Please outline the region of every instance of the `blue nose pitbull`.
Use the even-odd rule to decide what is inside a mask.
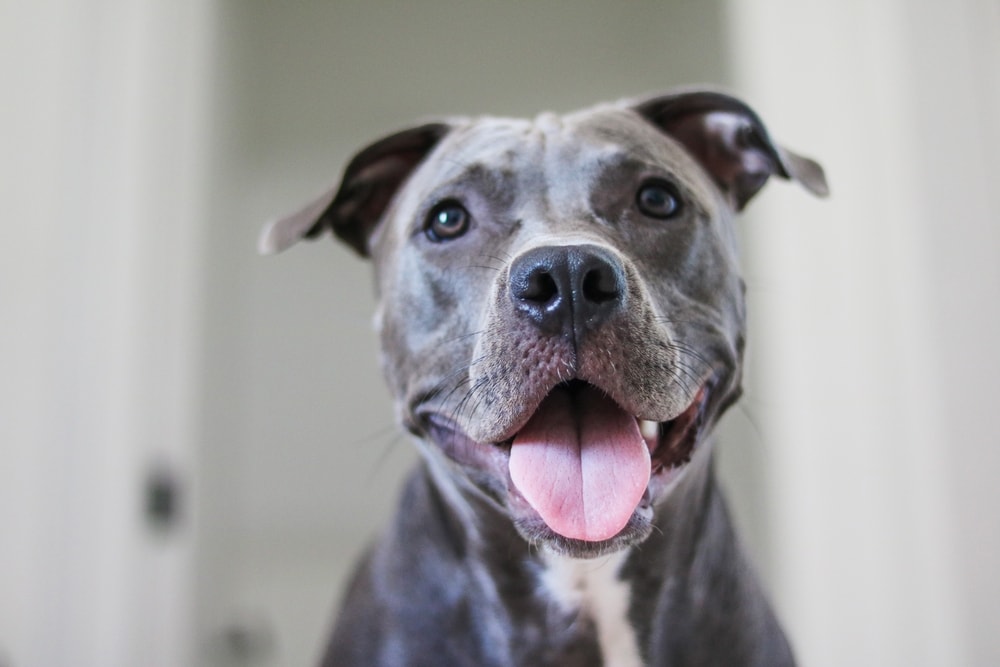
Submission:
[[[682,90],[599,106],[563,116],[543,114],[532,120],[451,118],[406,129],[370,145],[353,158],[338,185],[302,210],[268,225],[261,238],[261,251],[274,252],[329,231],[374,263],[379,296],[376,318],[383,368],[401,422],[423,454],[408,481],[391,527],[356,569],[323,662],[324,666],[511,666],[793,665],[793,654],[737,542],[712,470],[711,427],[740,394],[746,308],[733,226],[735,216],[772,175],[797,182],[821,197],[828,191],[820,166],[775,144],[757,115],[739,99],[711,90]]]

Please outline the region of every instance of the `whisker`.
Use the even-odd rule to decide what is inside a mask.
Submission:
[[[375,460],[371,465],[367,480],[370,483],[374,481],[376,474],[382,470],[390,458],[390,455],[400,450],[399,446],[403,441],[403,437],[402,433],[393,427],[394,435],[384,444]]]
[[[487,329],[482,329],[480,330],[474,331],[463,334],[458,335],[449,339],[442,340],[440,344],[446,344],[463,340],[471,337],[480,335],[484,333]]]
[[[465,416],[464,411],[469,408],[468,417],[475,413],[475,408],[478,408],[478,402],[474,407],[471,402],[480,389],[488,384],[490,380],[487,376],[476,381],[476,382],[462,399],[454,412],[456,417],[461,417]]]

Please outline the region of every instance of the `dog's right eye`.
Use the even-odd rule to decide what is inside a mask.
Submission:
[[[653,179],[643,184],[636,194],[636,203],[640,211],[647,216],[658,219],[670,219],[679,215],[682,209],[681,198],[675,185],[660,179]]]
[[[447,200],[436,205],[430,212],[425,223],[425,233],[430,240],[437,242],[444,241],[459,237],[467,231],[469,226],[470,216],[466,209],[459,203],[453,200]]]

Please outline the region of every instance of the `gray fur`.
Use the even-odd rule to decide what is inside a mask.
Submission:
[[[407,485],[396,520],[360,567],[348,592],[324,665],[615,665],[615,656],[602,655],[592,615],[581,609],[570,614],[554,603],[543,582],[548,552],[580,559],[627,551],[619,577],[630,585],[628,620],[646,665],[791,665],[791,651],[739,548],[712,473],[710,431],[717,417],[739,396],[746,313],[732,218],[772,175],[797,180],[815,194],[826,195],[824,174],[818,164],[775,145],[755,113],[737,99],[711,91],[685,91],[602,106],[560,117],[546,113],[533,120],[455,119],[398,132],[360,152],[337,187],[303,210],[268,227],[261,248],[272,252],[329,229],[374,262],[380,300],[376,317],[385,375],[402,425],[412,434],[424,458]],[[655,477],[626,527],[612,539],[594,543],[569,539],[552,532],[513,487],[506,465],[510,442],[554,387],[571,380],[597,387],[637,419],[685,425],[683,443],[694,444],[675,478]],[[526,317],[511,288],[512,267],[536,249],[559,253],[567,247],[596,249],[624,280],[617,309],[600,321],[552,332]],[[667,221],[647,217],[635,206],[637,188],[654,176],[673,184],[684,203],[680,215]],[[435,203],[458,200],[472,217],[466,234],[437,242],[424,233],[425,220]]]

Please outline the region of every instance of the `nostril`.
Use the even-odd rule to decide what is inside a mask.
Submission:
[[[560,333],[578,338],[625,309],[627,297],[623,267],[610,252],[595,246],[581,245],[577,246],[546,246],[527,251],[512,263],[509,273],[509,296],[515,308],[547,333]]]
[[[606,267],[599,267],[586,272],[582,282],[582,295],[585,300],[598,304],[617,300],[621,297],[619,280],[615,272]]]
[[[523,300],[544,304],[548,303],[558,296],[559,289],[557,284],[551,273],[542,268],[537,268],[529,274],[525,283],[518,292],[518,296]]]

